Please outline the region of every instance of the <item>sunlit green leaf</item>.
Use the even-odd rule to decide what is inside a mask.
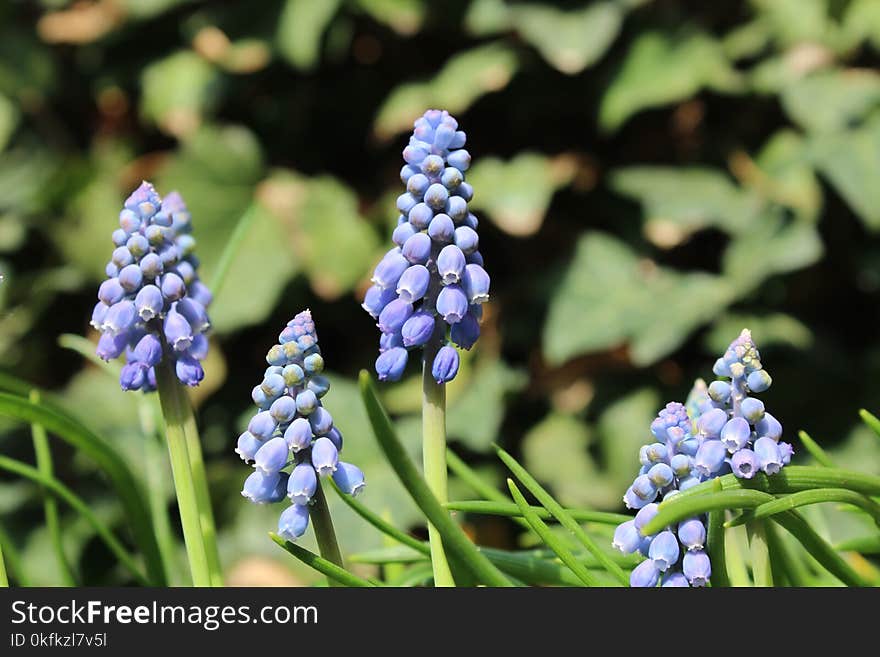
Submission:
[[[319,57],[321,42],[325,31],[341,4],[341,0],[324,0],[317,2],[310,0],[286,0],[278,21],[277,34],[277,43],[282,56],[297,68],[310,69],[314,67]]]
[[[194,133],[202,123],[205,116],[216,102],[219,79],[216,68],[192,51],[179,51],[151,64],[142,73],[141,113],[147,119],[154,122],[165,132],[180,137],[188,136]]]
[[[880,75],[876,71],[855,69],[843,70],[836,69],[802,78],[784,89],[781,98],[782,105],[790,117],[803,128],[810,131],[833,131],[845,128],[863,118],[866,113],[880,106]]]

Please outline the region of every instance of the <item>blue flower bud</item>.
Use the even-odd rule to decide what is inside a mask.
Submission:
[[[400,195],[397,199],[397,207],[402,214],[407,214],[420,200],[408,192]]]
[[[446,245],[440,252],[437,259],[437,266],[438,272],[444,285],[448,285],[456,283],[460,281],[465,269],[466,264],[464,254],[458,246],[454,245]]]
[[[658,504],[651,502],[642,507],[637,513],[633,521],[635,528],[641,532],[641,529],[657,515],[658,511]]]
[[[122,300],[125,295],[125,291],[116,278],[111,278],[104,281],[99,287],[98,296],[99,300],[110,306]]]
[[[204,378],[204,370],[198,360],[191,356],[184,354],[178,356],[175,363],[175,372],[179,381],[184,384],[191,387],[197,386]]]
[[[406,349],[402,347],[394,347],[380,354],[375,363],[375,368],[380,381],[396,381],[400,379],[406,366],[408,357],[408,353]]]
[[[442,211],[446,205],[449,196],[449,192],[441,183],[434,183],[427,189],[424,195],[424,202],[431,208],[437,211]]]
[[[275,437],[265,442],[256,453],[254,459],[254,467],[259,470],[265,473],[269,473],[278,472],[287,465],[289,454],[289,449],[285,440],[280,437]]]
[[[122,268],[119,273],[118,280],[122,288],[128,293],[132,293],[141,288],[143,280],[143,275],[140,268],[137,264],[131,264]]]
[[[363,491],[366,485],[363,472],[356,466],[347,462],[339,461],[336,469],[333,473],[333,480],[343,493],[351,495],[355,497]]]
[[[752,450],[747,448],[743,448],[733,454],[730,460],[730,464],[732,472],[737,478],[751,479],[760,469],[760,464],[758,458]]]
[[[104,320],[104,330],[116,335],[129,331],[133,326],[137,318],[137,314],[135,306],[133,302],[127,300],[123,300],[109,307]]]
[[[426,150],[417,146],[409,145],[403,149],[403,156],[406,162],[412,165],[418,165],[424,161],[428,154]]]
[[[427,156],[421,165],[422,172],[432,177],[438,177],[441,173],[444,167],[444,163],[443,158],[436,154],[432,154]]]
[[[711,564],[708,556],[703,550],[688,551],[684,556],[682,567],[683,573],[692,586],[699,587],[705,586],[708,582],[711,575]]]
[[[696,471],[704,477],[709,477],[719,471],[727,455],[727,450],[724,444],[719,440],[705,440],[699,447],[695,456],[694,465]]]
[[[763,418],[765,412],[763,402],[755,398],[745,398],[741,404],[741,409],[742,415],[750,424],[755,424]]]
[[[766,370],[761,369],[750,373],[747,378],[747,385],[750,391],[757,393],[765,391],[772,385],[772,379]]]
[[[675,475],[679,477],[686,476],[690,473],[693,466],[693,461],[687,454],[680,453],[673,456],[670,461],[670,465]]]
[[[212,302],[213,296],[209,289],[200,281],[196,281],[188,288],[188,296],[194,300],[200,303],[203,307],[208,308]]]
[[[189,323],[194,333],[201,333],[210,329],[210,324],[206,310],[200,303],[190,298],[186,297],[175,303],[175,310],[181,314]]]
[[[768,437],[777,442],[781,437],[783,432],[783,428],[777,419],[769,413],[765,412],[762,419],[755,424],[755,431],[758,437]]]
[[[304,463],[299,463],[293,470],[288,481],[287,493],[292,502],[299,505],[306,505],[310,502],[316,491],[317,485],[317,477],[314,469],[310,464]]]
[[[668,572],[663,575],[661,582],[661,587],[689,587],[690,585],[686,577],[681,572]]]
[[[687,550],[697,550],[703,548],[706,540],[706,528],[702,521],[696,518],[692,518],[680,522],[678,526],[678,539]]]
[[[235,451],[245,463],[247,463],[253,460],[256,453],[262,445],[262,441],[257,440],[250,432],[246,431],[239,436]]]
[[[618,525],[615,530],[613,539],[612,546],[625,554],[631,554],[637,551],[642,538],[633,521],[631,520]]]
[[[413,308],[412,304],[398,298],[388,304],[382,311],[379,316],[377,325],[382,333],[396,333],[400,331],[406,321],[409,319],[413,312]]]
[[[161,290],[163,295],[167,300],[172,301],[178,300],[184,296],[186,292],[186,287],[182,278],[174,272],[168,272],[161,277]]]
[[[333,419],[330,413],[324,408],[319,405],[309,417],[309,421],[312,431],[315,436],[325,436],[333,427]]]
[[[305,532],[308,526],[309,520],[309,512],[307,506],[293,504],[283,511],[279,518],[278,531],[278,535],[282,538],[289,541],[294,541],[301,537]]]
[[[651,588],[656,587],[660,577],[660,572],[654,561],[649,559],[638,564],[632,571],[630,577],[630,586],[636,588]]]
[[[649,479],[647,475],[639,475],[634,481],[632,487],[634,493],[641,498],[651,503],[657,496],[657,486]]]
[[[458,353],[456,349],[447,345],[443,345],[438,351],[434,359],[432,367],[432,376],[438,384],[446,383],[454,379],[458,371],[460,362]]]
[[[461,224],[466,221],[469,215],[467,201],[460,196],[451,196],[447,202],[446,213],[452,220],[455,225]],[[455,236],[453,231],[452,239],[454,240]]]
[[[386,351],[394,348],[403,346],[403,340],[402,335],[399,331],[398,333],[380,334],[379,349],[380,354]]]
[[[449,215],[442,213],[437,215],[432,219],[428,228],[428,235],[434,241],[441,244],[449,244],[454,238],[455,224]]]
[[[473,190],[472,186],[468,182],[464,182],[456,189],[454,193],[465,201],[470,202],[473,197]]]
[[[469,350],[475,343],[479,337],[480,333],[480,328],[479,323],[473,314],[469,311],[460,321],[452,326],[450,334],[451,340],[462,349]]]
[[[343,448],[343,436],[337,427],[333,427],[327,435],[327,438],[331,440],[339,453]]]
[[[680,478],[678,486],[678,491],[684,491],[689,489],[702,483],[700,476],[692,474],[684,477]]]
[[[678,446],[678,449],[681,453],[691,457],[693,457],[696,455],[700,442],[697,438],[691,438],[681,441]]]
[[[123,366],[120,372],[120,387],[125,391],[141,389],[146,381],[146,368],[143,364],[136,362],[131,362]]]
[[[744,448],[748,443],[751,435],[751,428],[746,420],[741,417],[734,417],[725,424],[721,432],[721,440],[729,452],[733,453],[740,449]]]
[[[141,338],[136,345],[133,351],[133,359],[137,362],[149,367],[154,367],[160,363],[162,356],[162,348],[161,341],[153,334],[148,333]]]
[[[158,287],[151,285],[145,285],[138,293],[135,298],[135,307],[140,318],[144,321],[148,321],[157,317],[161,314],[164,308],[164,300]]]
[[[419,300],[424,296],[428,289],[430,281],[430,272],[425,266],[421,264],[410,266],[399,279],[396,291],[402,301],[409,303],[414,303]]]
[[[318,407],[319,402],[314,392],[310,390],[305,390],[297,394],[296,399],[296,404],[297,410],[302,416],[307,416],[314,412]]]
[[[402,248],[402,254],[410,263],[417,264],[425,264],[428,260],[431,254],[431,238],[425,233],[420,232],[411,236],[405,243]]]
[[[786,442],[779,442],[777,445],[782,463],[784,465],[788,465],[794,452],[792,445]]]
[[[647,474],[650,480],[659,488],[663,488],[671,484],[674,478],[674,474],[670,466],[665,463],[658,463],[653,465]]]
[[[310,377],[321,373],[324,368],[324,360],[320,353],[311,353],[303,359],[303,366],[305,371]]]
[[[133,263],[134,261],[134,257],[130,250],[125,246],[120,246],[114,250],[111,256],[111,262],[117,266],[117,268],[121,269]]]
[[[697,421],[697,430],[700,435],[711,439],[719,438],[721,431],[727,422],[728,417],[726,412],[721,409],[715,408],[701,415]]]
[[[317,473],[321,476],[328,476],[332,474],[336,471],[338,462],[338,451],[332,441],[325,437],[315,439],[312,448],[311,457],[311,461]]]
[[[760,464],[760,468],[768,475],[776,474],[783,466],[782,457],[778,445],[772,438],[766,437],[761,437],[756,440],[753,448],[756,456]]]
[[[114,246],[118,247],[126,245],[127,241],[129,238],[129,232],[132,231],[126,232],[124,229],[120,228],[113,231],[111,238]]]
[[[284,438],[290,450],[296,453],[310,446],[312,441],[313,435],[311,426],[309,422],[306,418],[295,418],[284,432]]]
[[[467,226],[460,226],[455,230],[454,239],[455,245],[465,254],[473,253],[479,248],[479,239],[475,230]]]
[[[449,154],[447,158],[448,164],[462,172],[467,171],[470,165],[471,157],[468,151],[463,149],[459,149]]]
[[[488,275],[484,269],[480,266],[475,264],[467,264],[462,281],[463,288],[470,304],[480,304],[488,301],[490,280]]]
[[[90,323],[91,326],[99,331],[103,331],[105,327],[105,319],[110,307],[102,301],[99,301],[94,307]]]
[[[403,325],[401,332],[403,346],[408,347],[416,347],[424,345],[433,335],[435,328],[435,319],[433,315],[420,309],[409,317]]]
[[[668,458],[668,448],[662,443],[653,443],[646,448],[646,455],[649,462],[652,463],[666,462]]]
[[[176,351],[182,352],[189,348],[192,343],[192,329],[189,323],[182,315],[172,308],[166,315],[163,327],[165,337],[171,347]]]
[[[468,311],[468,301],[464,292],[460,286],[456,284],[450,284],[445,286],[441,289],[437,299],[436,307],[437,311],[448,324],[452,325],[461,321]]]
[[[401,276],[411,264],[402,254],[399,249],[395,249],[387,254],[376,267],[371,281],[380,288],[389,289],[396,289],[397,284]]]
[[[248,425],[248,431],[261,441],[265,441],[272,437],[278,424],[269,411],[261,411],[254,416],[250,421]]]
[[[428,228],[433,218],[434,214],[433,210],[424,202],[415,205],[408,213],[408,222],[418,231]]]
[[[154,280],[162,274],[164,270],[164,267],[159,257],[154,253],[148,253],[140,260],[139,267],[143,278],[150,280]]]
[[[725,404],[729,402],[732,390],[730,384],[724,381],[715,381],[710,384],[707,391],[708,396],[714,401],[723,404]]]
[[[630,486],[625,493],[623,497],[623,500],[627,508],[634,509],[640,509],[653,500],[644,499],[636,494],[632,486]]]
[[[392,236],[392,240],[397,246],[402,247],[408,239],[417,233],[416,229],[412,224],[406,221],[397,226],[393,232]]]
[[[421,173],[417,173],[408,179],[406,184],[407,190],[411,195],[420,199],[424,195],[430,184],[428,177]]]
[[[455,190],[464,180],[462,172],[454,167],[446,167],[441,175],[440,183],[448,190]]]
[[[676,563],[680,554],[678,539],[673,532],[666,530],[658,534],[651,543],[649,550],[649,558],[653,560],[658,570],[663,572]]]
[[[123,353],[128,345],[130,337],[129,333],[114,334],[111,332],[105,332],[100,336],[95,353],[103,360],[108,361],[117,357]]]
[[[319,375],[315,375],[310,377],[307,385],[307,389],[313,391],[318,398],[324,397],[330,389],[330,381],[325,376]]]
[[[275,497],[281,478],[279,472],[266,473],[259,470],[256,470],[246,478],[241,494],[251,502],[259,504],[263,504],[277,501]]]
[[[284,425],[292,421],[297,412],[295,400],[287,395],[281,396],[272,403],[269,412],[277,424]]]

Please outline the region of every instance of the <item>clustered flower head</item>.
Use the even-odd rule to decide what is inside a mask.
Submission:
[[[119,217],[120,228],[113,232],[112,238],[115,248],[105,271],[108,278],[99,286],[98,302],[93,311],[91,325],[102,333],[97,346],[97,355],[105,361],[125,354],[126,364],[120,373],[120,385],[125,390],[153,391],[156,387],[155,367],[166,357],[173,360],[177,378],[186,385],[195,386],[204,378],[204,371],[200,362],[207,356],[208,344],[206,333],[210,326],[207,309],[212,299],[211,293],[198,277],[199,260],[194,255],[195,241],[191,234],[191,217],[180,195],[173,191],[162,200],[150,182],[143,182],[126,200]]]
[[[328,379],[322,375],[324,365],[311,312],[306,309],[291,320],[279,335],[279,342],[270,349],[266,357],[269,366],[261,383],[252,389],[252,399],[259,409],[238,439],[236,451],[244,461],[253,463],[254,471],[244,482],[242,495],[253,503],[263,504],[281,502],[287,496],[292,504],[280,515],[278,534],[287,540],[295,540],[307,530],[309,519],[309,505],[317,490],[319,476],[331,476],[341,491],[355,496],[365,488],[364,474],[357,466],[339,460],[343,438],[330,413],[324,408],[322,400],[331,387]]]
[[[431,364],[433,377],[440,383],[451,381],[459,370],[459,355],[453,344],[469,350],[480,336],[481,304],[488,300],[490,279],[484,268],[477,233],[478,219],[467,209],[474,192],[463,176],[470,164],[470,154],[463,147],[467,137],[458,127],[457,121],[445,111],[430,110],[414,122],[414,132],[402,154],[406,162],[399,176],[408,189],[396,200],[400,216],[392,237],[396,246],[387,253],[376,267],[362,306],[376,319],[381,333],[376,370],[380,380],[396,381],[400,379],[407,363],[409,350],[432,347],[427,353],[436,353]]]
[[[790,443],[780,442],[783,427],[752,394],[768,390],[772,378],[763,368],[750,332],[746,328],[715,364],[713,371],[720,378],[708,386],[699,379],[688,398],[688,407],[675,402],[668,403],[651,425],[651,432],[657,442],[640,447],[641,470],[623,497],[626,507],[639,510],[634,519],[617,526],[613,545],[625,553],[639,552],[648,558],[631,571],[631,585],[635,587],[672,586],[705,586],[711,574],[711,563],[704,549],[706,537],[706,518],[702,516],[688,519],[655,535],[645,536],[640,531],[657,513],[658,503],[702,482],[732,472],[736,477],[750,479],[760,471],[772,476],[789,462],[793,452]]]

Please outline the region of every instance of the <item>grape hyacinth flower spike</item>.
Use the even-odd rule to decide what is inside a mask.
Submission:
[[[375,368],[380,381],[397,381],[402,377],[411,352],[419,353],[423,377],[423,453],[425,477],[432,492],[441,503],[447,501],[445,385],[456,377],[460,364],[459,348],[469,350],[479,338],[483,304],[488,300],[490,281],[479,250],[478,220],[468,207],[474,191],[464,177],[472,159],[465,146],[466,136],[450,113],[432,108],[414,122],[414,131],[402,153],[405,163],[399,175],[407,190],[397,198],[398,222],[391,238],[395,246],[386,253],[373,272],[372,286],[367,290],[362,307],[375,319],[381,334]],[[438,532],[428,525],[435,586],[455,585]]]
[[[656,515],[659,502],[702,482],[732,472],[736,477],[750,479],[760,471],[772,476],[790,461],[792,445],[780,441],[783,427],[754,395],[768,390],[773,381],[762,365],[759,353],[749,331],[745,328],[715,364],[713,371],[720,378],[709,385],[699,378],[687,399],[687,406],[673,402],[668,404],[652,423],[650,429],[654,441],[639,450],[640,470],[623,497],[626,507],[637,510],[635,519],[621,524],[615,532],[613,545],[624,553],[639,552],[647,558],[632,571],[631,586],[705,586],[711,574],[711,562],[705,550],[707,518],[703,515],[685,520],[656,534],[643,536],[641,529]]]
[[[216,542],[216,534],[197,428],[189,401],[181,385],[197,386],[205,376],[201,362],[207,357],[210,322],[207,311],[213,297],[207,287],[200,281],[190,214],[179,194],[172,192],[162,199],[150,183],[144,182],[126,199],[119,217],[119,227],[112,234],[114,249],[105,269],[106,277],[98,291],[98,302],[92,312],[91,325],[102,333],[98,342],[97,355],[107,361],[125,355],[126,362],[119,373],[122,390],[159,391],[175,488],[193,584],[197,586],[222,586],[222,574]]]
[[[474,191],[464,178],[472,158],[464,148],[466,137],[455,119],[445,111],[429,110],[415,122],[413,134],[403,152],[405,163],[399,175],[407,190],[397,199],[398,223],[391,238],[395,245],[376,266],[362,307],[374,318],[381,333],[376,370],[381,381],[396,381],[401,378],[412,351],[421,351],[437,383],[450,382],[458,372],[459,354],[455,347],[470,349],[480,335],[481,304],[488,300],[490,280],[479,251],[478,220],[467,208]]]
[[[98,343],[97,355],[107,361],[124,355],[126,360],[120,374],[120,384],[123,390],[156,390],[156,366],[165,359],[172,361],[177,380],[189,386],[197,386],[205,375],[201,364],[208,351],[207,331],[211,328],[207,310],[212,300],[211,293],[198,277],[199,262],[195,255],[190,215],[180,195],[173,191],[162,200],[150,182],[143,182],[126,200],[119,217],[119,228],[112,233],[114,249],[105,269],[107,278],[98,289],[98,302],[93,310],[91,325],[102,333]]]
[[[339,455],[343,447],[343,437],[323,403],[331,385],[323,373],[324,363],[311,313],[307,310],[295,316],[280,333],[279,342],[268,351],[266,358],[268,365],[261,383],[253,388],[252,399],[257,409],[246,430],[239,436],[235,450],[242,460],[253,465],[254,470],[244,481],[242,496],[257,504],[280,503],[288,497],[290,504],[280,515],[277,534],[287,540],[294,541],[304,534],[311,518],[316,526],[316,535],[323,556],[341,566],[342,562],[333,532],[332,523],[320,483],[321,477],[331,477],[341,492],[355,496],[366,487],[363,472],[355,465],[340,460]]]

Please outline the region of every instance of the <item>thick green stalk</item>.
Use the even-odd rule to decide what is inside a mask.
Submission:
[[[212,586],[223,587],[222,571],[217,542],[216,530],[206,472],[202,453],[199,433],[193,412],[188,400],[184,397],[184,428],[192,478],[198,507],[200,524],[211,576]]]
[[[445,384],[437,384],[432,375],[432,363],[439,347],[435,339],[431,348],[426,348],[423,369],[423,394],[422,417],[423,439],[423,459],[425,480],[434,496],[441,505],[448,501],[446,452],[446,405]],[[441,536],[435,527],[429,523],[428,528],[435,587],[455,586],[455,584],[443,546]]]
[[[325,494],[319,481],[317,485],[314,497],[314,503],[309,509],[309,513],[314,529],[321,556],[328,561],[344,569],[344,564],[338,544]],[[328,582],[331,587],[342,585],[336,580],[328,576]]]
[[[177,573],[177,547],[167,510],[166,485],[166,476],[163,470],[162,437],[157,428],[157,420],[161,415],[155,400],[144,395],[139,402],[138,410],[141,427],[144,438],[144,465],[150,514],[161,558],[166,580],[173,585]]]
[[[157,384],[166,430],[166,435],[176,493],[193,585],[199,587],[211,587],[212,581],[200,520],[200,512],[190,465],[185,429],[186,413],[185,409],[189,402],[172,368],[170,357],[166,354],[160,364],[156,366]]]
[[[62,582],[63,586],[76,586],[76,578],[72,567],[64,549],[57,502],[53,496],[44,489],[42,490],[44,513],[48,532],[60,567]],[[47,434],[44,428],[39,423],[31,423],[31,430],[37,468],[42,475],[49,478],[54,477],[52,456]],[[35,404],[39,404],[40,397],[38,391],[32,390],[28,398]]]
[[[752,566],[753,580],[756,587],[772,587],[774,583],[768,543],[764,523],[760,521],[754,521],[747,524]]]
[[[3,557],[2,545],[0,545],[0,588],[9,588],[9,582]]]

